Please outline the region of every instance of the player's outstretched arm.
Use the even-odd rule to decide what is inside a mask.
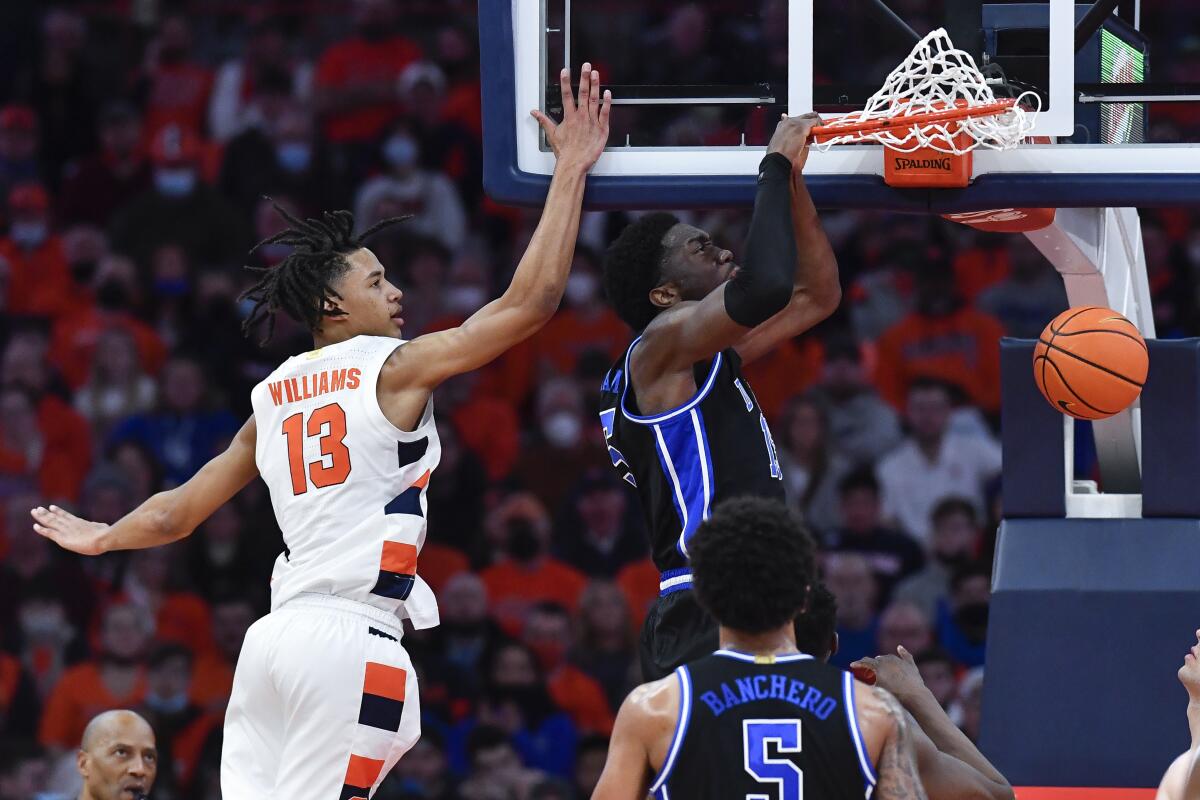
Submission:
[[[799,324],[808,327],[832,313],[840,299],[835,263],[814,211],[800,223],[794,221],[794,177],[806,159],[809,130],[821,121],[814,115],[783,119],[776,129],[760,167],[754,210],[739,272],[699,301],[680,303],[648,326],[634,355],[635,369],[652,374],[689,372],[696,362],[706,360],[727,347],[736,347],[743,358],[757,356],[782,339],[796,335]],[[813,244],[819,237],[824,249]],[[797,251],[799,243],[805,247],[803,254]]]
[[[229,500],[258,474],[255,458],[256,424],[252,415],[224,452],[210,461],[185,483],[173,489],[155,494],[117,522],[111,525],[85,520],[54,506],[32,509],[35,531],[68,550],[86,555],[96,555],[113,550],[140,549],[169,543],[185,537],[218,508]]]
[[[969,739],[950,719],[924,683],[911,653],[901,646],[897,654],[861,659],[851,664],[852,668],[869,670],[875,674],[876,686],[890,692],[917,725],[912,732],[920,775],[932,799],[1012,800],[1014,795],[1010,784]]]
[[[749,363],[764,355],[777,345],[812,328],[835,311],[841,300],[841,289],[836,257],[822,226],[814,203],[804,181],[803,172],[809,150],[807,138],[804,147],[792,158],[791,221],[796,250],[795,272],[791,298],[787,306],[772,318],[755,328],[737,343],[736,348],[744,363]],[[822,122],[817,114],[807,114],[797,118],[808,129]]]
[[[876,689],[873,693],[875,703],[882,707],[886,716],[882,726],[885,736],[878,762],[877,781],[873,795],[876,800],[926,800],[927,796],[914,760],[912,738],[907,719],[898,702],[887,691]]]
[[[1191,739],[1191,747],[1174,760],[1164,775],[1157,792],[1156,800],[1200,800],[1200,630],[1196,630],[1197,644],[1193,646],[1178,674],[1179,679],[1188,693],[1187,717]]]
[[[677,679],[673,675],[661,680],[639,686],[624,701],[617,716],[604,769],[592,796],[592,800],[644,800],[647,796],[652,777],[650,750],[653,744],[671,741],[677,716],[679,699]]]
[[[608,138],[611,95],[607,90],[601,103],[598,72],[583,64],[577,102],[572,96],[569,73],[564,69],[560,76],[565,119],[557,125],[538,110],[531,112],[543,128],[556,157],[556,165],[542,217],[506,291],[456,328],[419,337],[396,352],[405,365],[392,371],[405,384],[394,389],[417,387],[431,390],[449,377],[482,367],[542,328],[557,310],[563,296],[577,236],[586,175],[601,154]]]

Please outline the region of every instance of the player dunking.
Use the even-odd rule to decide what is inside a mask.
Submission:
[[[737,265],[731,252],[715,246],[708,234],[667,214],[650,214],[629,225],[608,250],[603,280],[611,303],[637,336],[606,377],[602,389],[601,419],[612,463],[640,497],[651,540],[652,557],[662,576],[659,600],[647,616],[641,639],[640,656],[644,680],[660,678],[679,665],[716,649],[716,625],[697,605],[690,592],[690,539],[718,502],[741,494],[784,500],[782,474],[767,423],[740,367],[816,324],[834,311],[841,297],[836,262],[800,173],[808,154],[807,134],[821,120],[812,114],[780,121],[761,163],[756,201],[741,265]]]
[[[221,783],[227,798],[369,798],[390,769],[419,737],[420,718],[416,676],[400,642],[404,617],[419,629],[438,624],[433,594],[416,572],[425,535],[426,488],[441,454],[430,401],[433,389],[452,376],[479,368],[539,330],[556,311],[564,290],[576,238],[586,175],[606,143],[611,98],[599,99],[599,75],[584,64],[576,105],[566,70],[560,75],[565,119],[558,125],[534,111],[558,159],[542,218],[506,292],[456,328],[401,341],[401,292],[386,280],[383,267],[362,241],[386,222],[355,238],[351,214],[340,210],[306,222],[284,214],[292,228],[265,241],[293,245],[294,251],[247,293],[256,302],[248,326],[281,310],[311,329],[317,349],[289,359],[252,391],[253,414],[228,448],[179,488],[155,495],[111,527],[83,520],[55,507],[34,509],[35,529],[67,549],[86,554],[159,545],[183,538],[259,473],[266,482],[286,547],[272,576],[272,612],[250,628],[240,655],[226,717]]]
[[[696,599],[718,620],[720,650],[678,668],[672,676],[638,687],[624,702],[617,718],[607,762],[592,800],[636,800],[650,793],[660,800],[725,800],[746,797],[797,800],[805,796],[834,800],[861,798],[918,800],[926,797],[914,766],[909,730],[902,709],[891,695],[797,649],[794,626],[815,581],[814,544],[798,518],[778,501],[741,497],[724,503],[697,530],[690,547]]]

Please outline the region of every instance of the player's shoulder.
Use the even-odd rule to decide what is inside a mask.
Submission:
[[[678,716],[681,697],[680,682],[676,672],[663,678],[643,684],[635,688],[627,697],[621,707],[620,714],[626,722],[641,725],[666,725],[673,728]]]

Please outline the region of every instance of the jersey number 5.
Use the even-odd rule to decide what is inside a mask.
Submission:
[[[767,793],[746,795],[746,800],[803,800],[803,772],[794,762],[786,758],[786,754],[801,752],[800,721],[792,719],[759,720],[743,720],[744,768],[758,783],[773,784],[777,787],[777,794],[773,796]],[[777,756],[768,755],[768,745],[773,742],[776,746]]]
[[[347,432],[345,411],[336,402],[319,408],[310,414],[306,425],[302,413],[293,414],[284,420],[282,432],[287,441],[289,466],[294,496],[307,493],[309,480],[316,489],[344,483],[351,470],[350,452],[343,442]],[[305,465],[304,458],[304,441],[306,433],[308,437],[319,437],[321,457]]]

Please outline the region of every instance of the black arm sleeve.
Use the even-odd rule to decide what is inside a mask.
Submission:
[[[790,189],[791,163],[786,157],[778,153],[770,153],[760,163],[758,185],[753,213],[740,272],[725,288],[725,308],[730,318],[738,324],[752,328],[764,322],[786,307],[791,298],[797,257],[790,207]]]

